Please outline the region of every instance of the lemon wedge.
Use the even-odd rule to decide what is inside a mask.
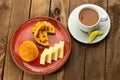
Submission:
[[[94,31],[87,33],[90,35],[88,39],[88,41],[89,43],[93,41],[96,37],[102,35],[104,33],[101,31]]]

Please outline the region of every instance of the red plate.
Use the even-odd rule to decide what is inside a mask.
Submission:
[[[31,74],[39,75],[43,75],[51,73],[55,71],[60,68],[60,67],[64,65],[64,64],[67,60],[70,54],[71,48],[71,40],[70,36],[68,32],[63,26],[62,24],[57,21],[51,18],[47,17],[41,17],[33,19],[32,19],[26,22],[19,27],[14,34],[11,42],[10,48],[12,57],[17,66],[24,71]],[[44,21],[44,20],[49,22],[53,25],[54,25],[56,30],[56,34],[54,35],[48,35],[49,39],[50,46],[54,46],[54,44],[60,42],[58,41],[63,41],[65,42],[64,49],[64,58],[60,59],[57,60],[59,61],[52,61],[52,63],[50,64],[46,63],[45,65],[41,65],[40,62],[40,57],[39,57],[35,60],[31,62],[25,62],[19,57],[18,53],[18,49],[21,43],[27,40],[31,40],[35,42],[39,49],[39,52],[42,53],[42,51],[43,51],[45,47],[42,46],[38,44],[34,41],[32,30],[32,26],[36,24],[39,21]]]

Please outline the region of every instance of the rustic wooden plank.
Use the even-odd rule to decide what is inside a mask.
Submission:
[[[41,16],[48,16],[49,14],[49,10],[50,0],[32,0],[31,10],[30,14],[30,18],[33,18]],[[39,76],[33,75],[26,73],[24,73],[24,75],[23,80],[43,80],[43,76]]]
[[[120,41],[119,43],[120,37],[120,15],[119,17],[120,13],[120,1],[118,0],[109,0],[108,3],[109,1],[108,6],[108,12],[110,16],[111,20],[111,30],[109,35],[107,39],[107,46],[106,61],[106,80],[119,80],[120,78]]]
[[[96,4],[96,5],[100,6],[106,10],[107,8],[107,0],[88,0],[88,3],[92,4]]]
[[[64,76],[63,80],[84,80],[84,64],[85,50],[85,45],[78,42],[74,39],[72,37],[72,51],[69,59],[65,66]]]
[[[22,80],[22,72],[14,63],[10,55],[10,50],[9,48],[10,44],[9,46],[11,38],[11,37],[13,33],[16,29],[18,26],[19,28],[19,25],[29,18],[29,10],[30,0],[25,1],[27,0],[13,0],[12,3],[12,10],[10,22],[9,29],[8,39],[7,46],[6,55],[5,64],[4,73],[3,80]]]
[[[92,79],[99,80],[104,80],[105,74],[104,75],[105,71],[105,40],[101,42],[100,43],[88,46],[87,45],[86,51],[86,55],[85,70],[85,80],[94,80]]]
[[[43,76],[38,76],[30,74],[24,72],[23,80],[43,80]]]
[[[51,5],[50,16],[58,20],[67,28],[67,22],[69,10],[69,0],[52,0]]]
[[[12,6],[12,1],[10,0],[9,1],[5,0],[0,0],[0,80],[2,80],[3,76],[4,69],[4,65],[5,53],[7,41],[8,27],[10,19],[11,8]]]
[[[51,4],[50,13],[50,17],[54,18],[54,19],[58,20],[63,24],[66,29],[67,27],[67,22],[69,10],[69,0],[50,0],[52,1]],[[62,68],[58,70],[52,74],[51,74],[44,76],[44,80],[63,80],[64,71],[64,67],[62,67]]]
[[[106,45],[105,47],[106,43],[106,39],[104,39],[104,40],[96,44],[90,45],[89,44],[86,48],[86,55],[85,59],[86,57],[85,66],[85,80],[104,80],[105,74],[105,53]],[[90,0],[87,2],[92,3],[98,5],[104,8],[105,9],[107,9],[107,0],[101,0],[103,1],[99,0]]]
[[[77,41],[71,36],[72,38],[72,49],[70,57],[68,61],[65,66],[64,77],[63,75],[63,80],[84,80],[84,64],[85,50],[86,45],[83,44]],[[78,6],[84,3],[86,3],[86,1],[84,0],[70,0],[70,12],[72,12],[72,10],[76,8]]]
[[[50,0],[32,0],[31,13],[30,18],[33,18],[41,16],[48,16],[49,14],[49,12]]]

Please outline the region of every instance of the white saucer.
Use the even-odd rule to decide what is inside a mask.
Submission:
[[[102,40],[106,37],[110,30],[110,17],[109,16],[104,9],[96,5],[91,4],[93,5],[89,4],[85,4],[80,6],[79,6],[72,11],[69,17],[68,22],[68,28],[71,34],[74,38],[80,42],[87,44],[90,44],[96,43]],[[88,43],[88,39],[89,35],[86,33],[80,30],[78,26],[80,25],[77,23],[77,15],[79,12],[79,10],[85,6],[87,5],[97,7],[95,8],[99,10],[97,11],[101,14],[99,15],[107,15],[108,16],[108,20],[104,22],[100,22],[99,24],[99,28],[97,30],[103,31],[103,35],[96,37],[93,42],[89,43]]]

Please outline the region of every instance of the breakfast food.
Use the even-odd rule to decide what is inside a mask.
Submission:
[[[49,49],[45,48],[40,57],[40,64],[44,65],[46,61],[48,63],[49,63],[53,62],[51,61],[53,60],[57,61],[59,57],[60,58],[63,58],[64,54],[64,43],[65,42],[61,41],[57,44],[56,43],[54,47],[50,47]]]
[[[56,33],[54,26],[49,22],[45,21],[42,21],[38,22],[33,26],[32,31],[34,33],[36,31],[37,27],[41,26],[45,26],[47,31],[47,33],[54,34],[55,34],[55,31]]]
[[[52,59],[55,61],[57,61],[58,57],[58,47],[50,47],[50,49],[53,54]]]
[[[46,61],[48,61],[45,59],[49,57],[45,54],[47,54],[47,49],[44,49],[44,50],[41,55],[40,60],[40,64],[45,64]]]
[[[36,26],[33,26],[32,31],[34,34],[34,38],[36,42],[44,46],[49,46],[48,35],[49,34],[55,34],[56,32],[54,27],[50,22],[44,21],[40,21],[42,22],[38,22],[34,25]]]
[[[39,56],[39,52],[37,46],[33,43],[35,42],[29,41],[24,41],[20,46],[18,50],[18,55],[26,62],[30,62],[34,60]]]
[[[58,58],[63,58],[64,53],[63,55],[64,49],[64,42],[62,41],[60,41],[59,44],[55,44],[55,47],[58,48]]]
[[[88,42],[92,42],[96,37],[103,34],[103,32],[101,31],[96,30],[96,31],[89,32],[89,36],[90,35],[88,39]]]
[[[36,28],[40,25],[40,22],[37,22],[32,28],[32,32],[35,32]]]
[[[55,34],[55,32],[56,32],[54,27],[51,23],[47,22],[46,22],[45,26],[47,26],[47,33],[51,34]]]
[[[49,46],[48,38],[47,31],[46,31],[44,26],[41,26],[37,27],[36,31],[34,33],[34,38],[36,42],[44,46]]]

